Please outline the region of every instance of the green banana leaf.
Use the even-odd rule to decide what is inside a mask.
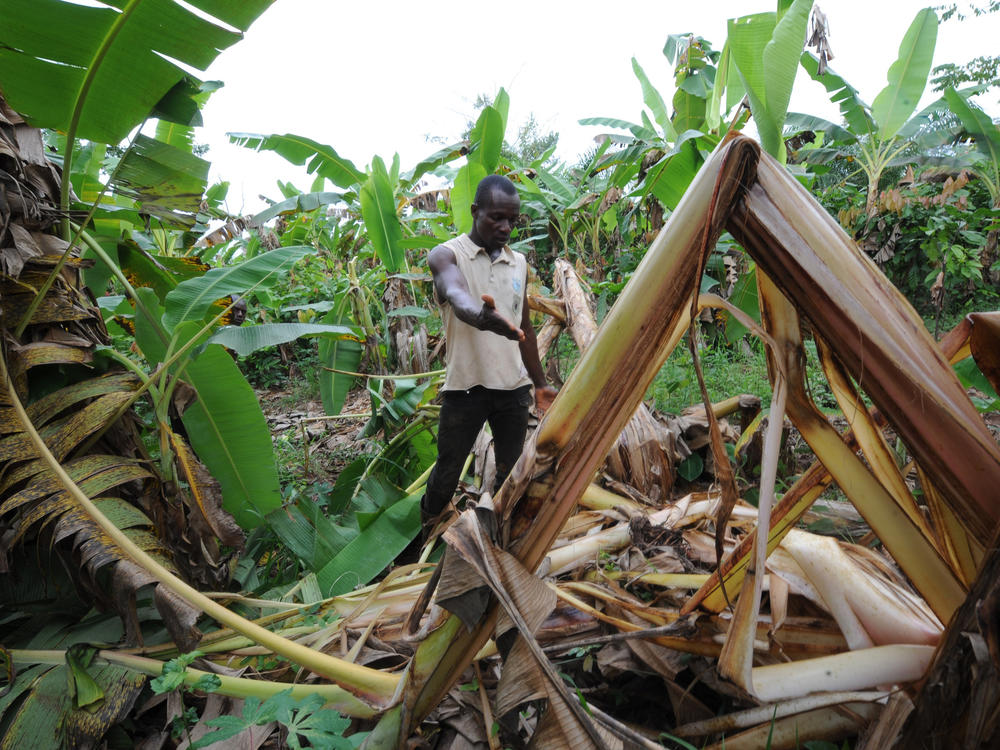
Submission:
[[[459,232],[467,232],[471,230],[473,221],[471,211],[476,189],[480,181],[488,175],[486,168],[478,161],[470,161],[461,168],[456,176],[454,185],[451,191],[451,203],[452,217],[455,225]]]
[[[277,280],[278,276],[286,272],[299,259],[314,252],[314,248],[303,246],[292,246],[275,249],[236,265],[212,269],[200,277],[187,280],[179,284],[166,295],[163,325],[170,332],[181,322],[203,319],[214,301],[231,294],[241,294],[262,285],[267,286]]]
[[[950,86],[944,93],[944,97],[953,113],[959,118],[967,133],[974,137],[976,147],[994,166],[994,171],[1000,163],[1000,129],[990,116],[981,109],[973,105],[964,97]]]
[[[422,490],[381,509],[375,518],[368,523],[357,537],[344,547],[337,556],[316,573],[321,590],[328,596],[346,593],[369,582],[394,560],[406,547],[420,530],[420,499],[423,494]]]
[[[350,390],[354,386],[355,377],[343,373],[350,372],[357,372],[364,350],[360,329],[354,328],[355,334],[352,338],[325,338],[320,340],[318,348],[319,361],[325,367],[342,372],[334,372],[324,369],[319,376],[319,385],[325,413],[329,415],[339,414]],[[346,326],[351,324],[349,299],[347,292],[343,292],[334,299],[334,307],[323,317],[323,323],[335,326]]]
[[[930,7],[917,12],[900,45],[898,58],[889,68],[886,87],[878,94],[872,104],[871,113],[878,126],[879,137],[884,141],[895,136],[914,111],[925,88],[930,71],[937,36],[938,24],[936,13]]]
[[[685,191],[697,172],[702,161],[693,140],[685,143],[676,154],[666,157],[651,168],[639,189],[651,192],[663,205],[672,210],[677,206]]]
[[[120,163],[112,187],[119,193],[138,202],[144,212],[155,216],[167,224],[187,228],[194,226],[208,178],[209,162],[183,149],[140,134],[135,139],[132,147]]]
[[[201,109],[212,94],[224,85],[219,81],[209,81],[203,82],[187,77],[178,82],[158,103],[153,112],[153,116],[159,118],[156,128],[155,139],[193,154],[195,144],[194,126],[202,126]]]
[[[310,571],[319,571],[327,564],[358,535],[358,531],[339,526],[324,514],[319,504],[309,499],[300,498],[295,503],[271,512],[267,517],[267,524],[289,551],[301,560]]]
[[[578,123],[582,125],[608,127],[627,130],[637,139],[654,140],[660,138],[655,129],[617,118],[603,117],[590,117],[578,120]]]
[[[502,86],[498,92],[494,100],[492,105],[501,116],[504,127],[505,128],[508,121],[510,102],[510,96]]]
[[[121,269],[132,281],[134,285],[152,288],[161,300],[183,280],[200,277],[210,268],[197,258],[182,258],[152,255],[131,240],[120,240],[117,246],[117,255]]]
[[[633,71],[640,84],[642,90],[644,103],[653,114],[655,121],[661,126],[663,138],[668,141],[673,141],[676,137],[676,132],[669,116],[665,102],[657,89],[653,86],[645,72],[634,56],[631,61]],[[666,46],[663,53],[667,53]]]
[[[220,484],[223,495],[223,506],[243,528],[248,529],[259,525],[263,516],[280,507],[281,499],[270,431],[256,395],[230,355],[220,345],[210,345],[188,364],[181,377],[196,390],[198,397],[181,416],[192,448]],[[178,330],[179,335],[194,336],[201,327],[200,322],[184,323]]]
[[[674,109],[673,125],[675,132],[682,132],[690,130],[698,130],[704,127],[707,109],[707,103],[704,97],[690,93],[683,89],[678,89],[673,98],[672,102]]]
[[[737,281],[730,296],[729,301],[755,321],[760,322],[760,312],[756,271],[755,266],[742,275]],[[727,315],[725,319],[725,336],[728,343],[733,344],[745,335],[748,331],[746,327],[733,316]]]
[[[334,339],[357,341],[357,337],[351,329],[341,325],[329,325],[306,323],[268,323],[241,327],[231,326],[224,326],[214,333],[206,343],[211,344],[219,344],[234,351],[241,357],[263,348],[289,342],[301,337],[319,337]]]
[[[469,149],[470,141],[462,141],[445,147],[421,160],[413,169],[403,173],[402,178],[403,183],[409,186],[415,185],[423,175],[467,154]]]
[[[378,257],[389,274],[405,270],[406,264],[405,252],[401,246],[402,232],[393,191],[385,165],[381,158],[376,156],[373,160],[371,174],[360,190],[361,213],[367,233]]]
[[[0,25],[0,77],[8,103],[35,125],[75,133],[76,137],[104,143],[120,143],[188,73],[170,60],[204,71],[222,51],[241,39],[242,33],[274,0],[191,0],[190,5],[218,21],[206,18],[171,0],[130,0],[112,3],[119,7],[91,7],[61,0],[4,0],[3,21]],[[165,103],[160,115],[177,112],[177,107]]]
[[[192,448],[221,486],[224,506],[245,530],[259,525],[263,516],[279,507],[281,500],[270,432],[256,396],[230,355],[219,344],[206,347],[194,360],[188,363],[181,376],[198,394],[197,400],[181,415]],[[163,313],[155,294],[151,289],[139,288],[137,294],[151,317],[147,317],[138,308],[135,316],[136,342],[151,367],[165,360],[168,342],[159,321]],[[203,324],[199,321],[189,321],[178,326],[175,332],[178,339],[183,341],[198,334]]]
[[[484,107],[473,129],[470,134],[470,138],[474,145],[475,149],[469,156],[470,162],[475,160],[481,163],[487,174],[492,174],[498,166],[503,144],[505,125],[504,119],[500,112],[492,105]]]
[[[857,141],[857,136],[846,128],[817,116],[801,113],[787,113],[784,131],[787,136],[806,131],[822,132],[825,136],[823,144],[838,143],[850,144]]]
[[[857,135],[872,134],[875,130],[875,125],[869,112],[869,107],[861,99],[858,91],[828,66],[823,74],[819,74],[819,60],[811,52],[804,52],[800,58],[800,63],[814,81],[821,83],[830,95],[831,102],[838,104],[842,116],[853,133]]]
[[[248,133],[228,133],[232,143],[254,150],[266,150],[273,151],[291,163],[298,165],[305,165],[308,173],[325,177],[339,187],[345,189],[365,181],[365,175],[349,160],[339,155],[332,147],[298,135],[290,134],[280,135],[276,134],[268,135]]]
[[[304,213],[312,211],[323,206],[337,203],[344,200],[344,194],[333,192],[311,192],[296,195],[274,204],[252,217],[251,224],[258,226],[282,214]]]
[[[761,138],[762,145],[770,152],[768,146],[764,143],[766,132],[773,142],[774,123],[771,114],[767,109],[766,84],[766,75],[763,62],[763,51],[772,38],[776,22],[775,14],[770,11],[729,20],[727,41],[732,52],[733,60],[742,79]]]
[[[784,120],[805,38],[812,0],[795,0],[778,21],[775,13],[763,13],[730,20],[728,41],[733,57],[744,83],[763,148],[783,161],[784,149],[782,134]]]

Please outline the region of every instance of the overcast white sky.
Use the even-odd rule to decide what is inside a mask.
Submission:
[[[559,156],[568,161],[587,149],[600,129],[577,124],[582,117],[605,116],[638,121],[643,104],[640,87],[631,70],[630,57],[635,56],[666,100],[673,94],[672,71],[661,51],[668,34],[694,32],[722,49],[727,18],[775,9],[773,0],[637,0],[557,2],[514,0],[489,4],[455,0],[339,2],[328,0],[277,0],[237,45],[222,54],[204,77],[225,82],[206,107],[199,141],[209,143],[214,179],[230,179],[229,209],[248,213],[262,208],[258,192],[279,199],[275,179],[289,180],[305,191],[311,180],[275,154],[254,152],[228,144],[225,132],[294,133],[330,145],[363,170],[376,153],[388,161],[398,151],[404,170],[439,148],[424,138],[431,134],[455,141],[472,112],[475,96],[505,87],[511,97],[508,138],[532,112],[543,128],[560,133]],[[926,3],[915,0],[817,0],[829,21],[834,59],[830,66],[855,86],[869,103],[881,89],[909,22]],[[934,63],[963,63],[979,55],[996,54],[1000,14],[940,24]],[[800,69],[790,108],[838,120],[837,108],[826,99],[825,91]],[[996,94],[981,103],[996,117]]]

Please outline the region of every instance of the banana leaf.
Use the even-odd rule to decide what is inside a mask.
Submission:
[[[346,373],[357,372],[364,352],[363,336],[359,328],[353,327],[354,336],[350,338],[324,338],[320,340],[318,348],[319,362],[326,368],[319,374],[319,385],[325,413],[329,415],[335,415],[340,413],[347,395],[354,384],[355,377]],[[343,326],[351,324],[349,296],[346,292],[341,292],[334,300],[334,307],[322,318],[325,325]]]
[[[263,211],[253,216],[251,220],[252,225],[258,226],[282,214],[304,213],[316,210],[322,206],[334,204],[344,200],[344,194],[332,192],[311,192],[296,195],[272,205]]]
[[[349,160],[339,155],[332,147],[301,136],[290,134],[280,135],[276,134],[268,135],[248,133],[228,133],[232,143],[254,150],[266,150],[273,151],[291,163],[298,165],[306,165],[308,174],[315,174],[328,179],[340,188],[347,189],[364,181],[365,175]]]
[[[505,126],[505,118],[495,107],[489,105],[484,107],[470,135],[474,150],[469,156],[469,161],[478,161],[489,174],[494,172],[499,162],[503,141]]]
[[[374,157],[372,167],[372,172],[367,181],[360,190],[361,211],[368,237],[372,244],[379,259],[390,274],[405,270],[406,264],[405,253],[400,244],[402,239],[402,231],[391,184],[384,162],[378,157]]]
[[[804,52],[800,59],[800,63],[814,81],[821,83],[830,95],[830,100],[839,105],[840,112],[850,129],[855,135],[870,134],[875,131],[875,125],[869,112],[869,107],[861,99],[858,91],[828,66],[823,74],[819,73],[819,61],[811,52]]]
[[[914,111],[925,89],[932,62],[937,35],[938,23],[935,11],[929,7],[917,12],[900,45],[898,59],[889,67],[887,84],[872,103],[871,114],[878,126],[878,136],[885,141],[895,136]]]
[[[420,529],[420,509],[419,504],[423,491],[405,497],[380,510],[375,518],[370,520],[358,536],[343,548],[335,558],[316,573],[320,587],[326,596],[342,594],[369,582],[384,569],[404,550]]]
[[[263,348],[289,342],[302,337],[319,337],[324,339],[347,340],[358,341],[355,333],[348,327],[337,325],[298,323],[270,323],[242,327],[228,326],[221,328],[207,340],[207,344],[219,344],[234,351],[241,357]]]
[[[153,215],[170,225],[188,228],[194,226],[208,178],[209,162],[189,152],[161,141],[140,134],[120,164],[114,181],[112,185],[117,192],[138,202],[142,206],[142,211]]]
[[[260,524],[262,517],[280,506],[281,498],[270,432],[256,395],[230,355],[220,345],[210,345],[188,365],[181,377],[197,391],[198,399],[187,408],[182,417],[192,447],[222,487],[224,508],[245,528],[252,528]],[[201,325],[192,321],[178,330],[181,334],[193,335]]]
[[[644,70],[635,57],[631,61],[633,71],[641,86],[645,104],[653,114],[655,121],[661,126],[664,140],[673,141],[676,137],[676,132],[668,113],[666,105],[662,97],[650,81]],[[612,126],[619,127],[617,124]]]
[[[269,285],[277,280],[278,275],[287,271],[295,261],[313,252],[314,248],[303,246],[292,246],[279,248],[233,266],[212,269],[200,277],[184,281],[166,295],[163,325],[168,330],[173,330],[180,322],[203,319],[213,303],[224,296],[243,293],[262,284]]]
[[[237,3],[220,0],[192,0],[191,5],[205,16],[170,0],[131,0],[126,3],[108,3],[108,7],[91,7],[61,0],[6,0],[0,35],[0,75],[8,102],[34,125],[72,133],[82,139],[119,144],[188,73],[171,60],[204,71],[222,51],[241,39],[242,33],[274,0],[247,0]],[[176,107],[165,105],[161,115],[176,111]]]
[[[783,154],[782,128],[806,34],[806,28],[812,0],[795,0],[778,21],[775,13],[764,13],[729,20],[729,40],[733,57],[744,83],[763,148],[770,153]]]
[[[421,160],[413,169],[403,173],[401,177],[404,183],[408,185],[415,185],[423,175],[455,160],[468,153],[469,141],[462,141],[445,147]]]
[[[975,146],[986,158],[987,162],[992,168],[994,181],[996,181],[1000,167],[1000,129],[988,114],[978,107],[970,103],[967,98],[953,88],[949,88],[944,92],[944,97],[952,111],[958,116],[967,132],[974,137]]]
[[[92,706],[84,707],[76,704],[67,687],[68,677],[73,674],[69,666],[52,667],[40,665],[23,672],[15,684],[21,689],[16,693],[22,700],[8,710],[9,716],[4,716],[9,722],[0,746],[4,750],[36,748],[96,746],[110,727],[119,721],[130,712],[146,681],[146,677],[121,667],[106,665],[93,668],[84,672],[101,696]]]
[[[472,227],[472,219],[470,208],[473,202],[476,188],[481,180],[486,177],[488,173],[483,165],[478,161],[470,161],[461,168],[456,176],[454,185],[451,191],[451,207],[453,220],[458,232],[469,232]]]

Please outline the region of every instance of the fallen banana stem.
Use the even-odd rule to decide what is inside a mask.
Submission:
[[[707,750],[759,750],[764,747],[770,750],[799,750],[807,740],[825,740],[835,742],[858,734],[860,728],[875,719],[882,708],[872,703],[850,703],[835,707],[826,707],[768,722],[735,735],[725,737],[721,742],[708,746]]]
[[[564,643],[553,644],[542,648],[546,653],[567,651],[573,649],[637,639],[652,639],[664,636],[684,636],[690,634],[694,629],[694,623],[688,620],[680,620],[660,627],[620,632]]]
[[[637,574],[631,571],[592,571],[587,575],[586,580],[599,581],[603,578],[610,580],[627,580],[629,584],[638,583],[649,584],[667,588],[699,589],[709,578],[709,574],[656,573],[643,573]]]
[[[832,613],[851,648],[855,650],[876,645],[908,643],[926,645],[936,645],[944,628],[922,601],[900,586],[892,585],[876,576],[867,574],[845,551],[836,539],[792,529],[782,543],[782,548],[790,554],[805,573],[822,598],[827,609]]]
[[[763,723],[812,710],[849,702],[879,702],[887,698],[891,693],[887,691],[866,691],[864,692],[838,692],[807,696],[777,704],[760,706],[702,721],[689,723],[672,730],[671,734],[681,737],[697,737],[751,727]]]
[[[776,702],[814,692],[866,690],[879,685],[890,685],[915,681],[924,675],[936,649],[931,646],[906,644],[900,645],[880,646],[810,659],[753,668],[753,685],[758,699],[769,702]]]
[[[755,641],[764,581],[766,575],[767,537],[757,534],[752,559],[742,585],[730,628],[727,634],[717,668],[721,676],[732,681],[752,695],[756,695],[753,673]],[[761,476],[758,528],[770,528],[770,518],[787,393],[787,382],[782,371],[775,373],[775,388],[770,417],[764,439],[764,453]]]

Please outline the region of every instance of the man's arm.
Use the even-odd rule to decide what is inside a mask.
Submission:
[[[535,387],[535,398],[536,406],[540,412],[545,412],[551,404],[556,395],[557,391],[547,383],[538,352],[536,335],[530,320],[530,313],[528,307],[527,290],[526,288],[522,304],[522,310],[521,329],[523,333],[523,337],[519,344],[521,356],[529,376]]]
[[[431,270],[436,292],[439,300],[446,301],[450,304],[459,320],[480,330],[492,332],[509,339],[522,342],[526,334],[497,312],[493,298],[483,294],[481,302],[474,299],[458,266],[452,250],[439,245],[428,254],[428,263]],[[537,360],[537,344],[535,348]]]

